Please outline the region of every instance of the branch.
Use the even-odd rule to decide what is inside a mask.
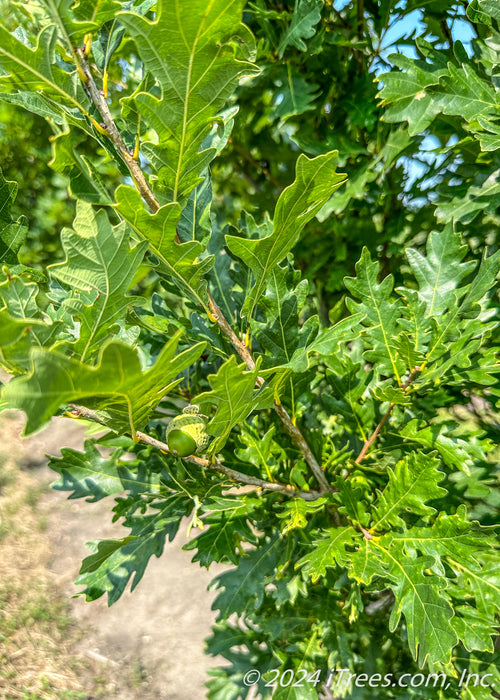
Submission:
[[[332,487],[328,482],[323,471],[299,428],[293,423],[285,408],[280,404],[274,401],[274,409],[278,415],[287,433],[292,439],[294,443],[300,450],[311,470],[321,487],[325,491],[332,491]],[[251,352],[247,346],[241,341],[230,326],[213,298],[209,294],[209,306],[212,314],[221,329],[230,341],[236,351],[244,361],[250,371],[256,368],[255,361]],[[256,380],[256,384],[259,388],[263,386],[265,380],[259,375]]]
[[[387,411],[384,415],[372,434],[365,442],[361,451],[354,462],[359,465],[364,459],[371,446],[372,446],[381,430],[390,416],[396,404],[391,402]],[[420,372],[421,368],[417,366],[411,371],[409,376],[405,383],[400,387],[404,391],[407,389],[413,381],[417,373]]]
[[[293,497],[298,497],[308,501],[314,501],[324,495],[324,492],[299,490],[294,488],[290,485],[277,482],[271,482],[255,477],[251,476],[227,467],[220,462],[212,462],[202,457],[191,455],[182,459],[200,467],[223,474],[231,480],[238,483],[256,486],[265,490],[281,493]],[[70,404],[73,415],[97,422],[108,428],[98,412],[80,405]],[[140,431],[136,431],[136,436],[137,440],[145,444],[151,445],[165,453],[173,455],[167,444],[148,435]]]
[[[83,50],[77,49],[81,67],[86,79],[84,86],[103,119],[104,131],[119,151],[128,167],[140,193],[152,212],[156,213],[161,206],[149,186],[139,164],[129,152],[113,119],[104,95],[97,87],[93,78],[87,58]],[[283,406],[275,402],[274,409],[280,418],[287,433],[295,444],[300,450],[316,479],[323,490],[328,491],[332,490],[322,470],[299,428],[292,421]],[[248,347],[241,341],[233,330],[212,296],[208,292],[209,310],[214,320],[250,370],[255,369],[255,361]],[[256,382],[259,387],[263,385],[265,379],[258,377]],[[281,188],[280,184],[276,180],[275,184]]]

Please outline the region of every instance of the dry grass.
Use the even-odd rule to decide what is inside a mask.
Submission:
[[[37,501],[44,490],[32,475],[16,467],[15,444],[8,455],[0,453],[0,698],[7,700],[79,700],[104,697],[105,679],[97,677],[95,665],[77,651],[80,633],[70,613],[69,604],[46,566],[50,554],[48,538],[44,533],[44,520],[37,511]],[[5,444],[1,439],[4,432],[0,425],[0,444]]]

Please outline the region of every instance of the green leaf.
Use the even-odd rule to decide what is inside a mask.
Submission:
[[[125,34],[125,29],[115,16],[113,21],[109,20],[102,27],[97,36],[93,38],[92,47],[92,53],[99,70],[103,73],[108,67],[112,56],[120,46]],[[140,4],[135,6],[134,10],[140,14],[144,14],[153,9],[156,4],[156,0],[143,0]],[[124,2],[124,9],[128,9],[130,2]]]
[[[74,229],[64,229],[61,235],[62,244],[67,257],[65,262],[50,266],[48,269],[53,276],[70,287],[84,292],[93,291],[98,292],[95,301],[89,306],[83,305],[78,317],[80,324],[80,336],[72,349],[81,355],[81,361],[95,353],[105,339],[109,337],[113,324],[123,317],[128,306],[141,300],[126,294],[138,267],[142,261],[146,247],[146,243],[140,243],[130,250],[128,227],[123,223],[113,228],[104,210],[100,210],[95,214],[91,205],[78,201],[77,206],[77,214],[74,224]]]
[[[456,292],[450,291],[450,297],[455,300],[449,311],[439,318],[439,325],[435,325],[432,339],[427,340],[428,349],[425,360],[427,366],[421,379],[427,382],[439,381],[449,372],[453,375],[455,366],[460,368],[463,374],[467,376],[467,370],[461,369],[472,367],[472,361],[477,359],[476,354],[497,323],[487,324],[492,312],[485,307],[489,291],[494,283],[500,269],[500,250],[489,256],[485,250],[479,269],[470,284]],[[425,331],[425,314],[419,313],[418,326],[423,326]],[[486,373],[481,373],[482,381],[487,382]],[[460,303],[459,296],[464,296]],[[492,366],[492,371],[499,371]]]
[[[441,76],[437,98],[437,102],[444,114],[461,116],[464,120],[471,121],[480,116],[484,118],[490,116],[495,117],[497,113],[500,102],[493,87],[479,76],[473,67],[464,63],[458,68],[449,62],[447,74]]]
[[[246,446],[245,449],[239,449],[235,450],[236,457],[243,462],[254,465],[262,475],[271,480],[273,479],[272,472],[274,468],[278,465],[280,460],[275,458],[273,454],[280,450],[279,446],[272,440],[275,434],[275,426],[271,426],[264,436],[260,431],[253,428],[246,422],[241,425],[241,431],[240,440]]]
[[[193,190],[182,212],[177,229],[178,236],[182,242],[195,241],[204,241],[211,233],[212,224],[210,211],[212,200],[212,190],[210,173],[207,171],[202,182]]]
[[[495,212],[500,205],[500,185],[498,182],[500,171],[496,170],[489,175],[480,185],[471,185],[467,190],[464,196],[456,197],[452,198],[449,202],[443,202],[436,209],[436,217],[438,221],[447,222],[451,220],[465,224],[468,224],[474,220],[479,213],[491,212]]]
[[[58,112],[77,109],[82,115],[87,114],[88,101],[76,71],[69,73],[62,69],[56,59],[55,48],[57,40],[57,28],[53,25],[46,26],[40,33],[36,49],[32,49],[19,40],[0,23],[0,68],[6,75],[0,75],[0,90],[6,92],[18,92],[21,99],[29,110],[31,94],[38,92],[49,102],[50,108]]]
[[[449,662],[452,650],[458,640],[457,635],[452,625],[453,610],[445,595],[446,579],[430,571],[434,561],[433,557],[424,556],[415,559],[404,555],[400,545],[392,544],[388,545],[378,539],[365,540],[363,544],[351,558],[351,576],[361,583],[368,584],[374,576],[380,576],[384,579],[389,579],[389,584],[395,595],[395,602],[389,621],[389,630],[394,633],[400,621],[402,613],[405,618],[408,643],[413,657],[421,669],[426,663]]]
[[[448,224],[442,232],[431,232],[428,238],[425,257],[416,249],[408,248],[406,252],[410,265],[419,285],[419,298],[426,303],[426,317],[433,316],[439,317],[455,298],[453,292],[476,266],[476,261],[461,262],[468,250],[467,246],[461,245],[460,235],[454,231],[452,225]]]
[[[361,334],[361,327],[360,325],[364,318],[363,313],[355,313],[327,328],[322,329],[312,343],[305,348],[307,355],[315,353],[325,358],[329,358],[338,352],[344,342],[348,341],[352,342]],[[295,362],[298,359],[296,352]]]
[[[339,415],[353,436],[358,436],[364,443],[368,438],[370,428],[375,419],[375,407],[374,402],[370,395],[370,386],[373,382],[373,372],[367,372],[364,360],[355,362],[347,355],[330,356],[325,359],[328,367],[326,377],[331,391],[322,392],[321,399],[328,413],[334,416]]]
[[[33,282],[29,282],[17,275],[6,276],[4,281],[0,282],[0,297],[4,305],[8,309],[12,316],[22,319],[32,319],[40,316],[40,310],[37,301],[39,290],[38,285]]]
[[[500,147],[500,125],[496,124],[492,119],[488,119],[482,116],[479,116],[476,122],[467,127],[479,140],[482,151],[497,151]]]
[[[242,260],[253,272],[255,283],[242,308],[242,314],[251,317],[256,304],[264,291],[266,282],[275,266],[282,261],[297,242],[304,227],[315,215],[335,190],[345,182],[345,175],[337,173],[338,151],[332,152],[310,159],[303,155],[299,156],[296,166],[296,178],[293,184],[286,188],[279,197],[275,212],[273,230],[271,234],[259,240],[248,240],[230,235],[226,236],[226,242],[231,252]]]
[[[110,495],[127,491],[138,494],[157,493],[159,489],[159,475],[147,470],[145,462],[139,462],[138,468],[132,471],[130,462],[120,461],[120,457],[123,453],[123,449],[117,448],[107,457],[102,457],[92,440],[86,440],[84,446],[84,452],[80,452],[71,448],[62,448],[60,458],[51,456],[48,466],[60,475],[60,480],[50,485],[53,489],[63,491],[72,491],[68,499],[83,498],[88,502],[95,502]]]
[[[273,402],[273,394],[269,388],[261,390],[255,388],[255,384],[259,371],[258,365],[253,371],[247,371],[245,363],[237,365],[236,358],[233,354],[229,360],[224,363],[216,374],[209,375],[208,380],[213,391],[203,393],[196,398],[196,403],[200,405],[202,412],[205,406],[215,405],[217,409],[216,413],[207,426],[207,432],[217,438],[212,444],[210,448],[213,453],[220,451],[225,443],[233,427],[242,422],[253,410],[265,408],[269,408]]]
[[[434,52],[433,58],[438,59],[432,64],[419,60],[415,61],[401,54],[389,56],[393,64],[405,70],[380,74],[379,79],[385,84],[379,95],[383,106],[387,107],[384,112],[383,120],[387,122],[394,122],[407,121],[409,133],[411,136],[421,133],[430,125],[439,111],[439,107],[435,102],[429,90],[430,86],[437,85],[440,77],[446,73],[446,63],[440,56],[439,52]]]
[[[440,461],[424,454],[412,453],[398,462],[394,470],[388,468],[389,481],[383,492],[378,491],[378,498],[373,510],[374,521],[370,530],[388,529],[392,526],[399,527],[405,524],[401,514],[409,512],[428,517],[436,512],[435,508],[425,505],[428,500],[441,498],[448,492],[437,485],[446,476],[438,469]]]
[[[39,23],[44,24],[51,21],[58,27],[62,42],[66,44],[70,38],[75,47],[84,37],[88,33],[96,32],[102,24],[113,18],[116,13],[121,10],[124,3],[117,0],[73,0],[45,0],[32,7],[32,13],[36,16]]]
[[[478,611],[491,619],[500,612],[500,575],[498,567],[498,555],[495,551],[492,555],[482,554],[483,567],[479,568],[476,564],[468,564],[460,562],[451,556],[447,560],[456,577],[455,587],[464,599],[474,596]]]
[[[1,362],[8,371],[15,373],[26,372],[30,366],[29,354],[32,347],[52,347],[60,341],[74,339],[72,335],[74,331],[72,319],[66,307],[71,301],[69,295],[57,310],[51,306],[47,306],[43,315],[37,303],[39,290],[36,283],[27,281],[16,275],[5,278],[0,284],[0,302],[5,308],[0,312],[2,317],[0,323],[2,330],[0,334]]]
[[[282,85],[276,92],[274,98],[274,115],[286,121],[289,117],[299,115],[315,108],[313,103],[317,96],[318,85],[310,82],[302,75],[288,62],[286,67],[277,72],[274,76],[275,82],[279,81]]]
[[[87,22],[92,25],[90,29],[86,29],[84,33],[90,32],[100,28],[102,25],[115,17],[116,13],[129,3],[118,0],[78,0],[73,5],[72,12],[78,23],[73,26],[77,27],[80,22]],[[74,38],[73,41],[79,40]]]
[[[194,549],[198,550],[191,561],[197,561],[208,569],[212,562],[230,562],[237,565],[242,554],[238,550],[242,540],[252,542],[256,539],[252,532],[251,524],[255,509],[259,504],[259,500],[250,496],[244,496],[236,498],[211,498],[206,500],[203,505],[203,510],[206,514],[203,520],[203,524],[209,526],[204,532],[184,545],[183,549],[189,551]]]
[[[82,133],[78,139],[79,134],[73,129],[64,132],[52,138],[53,157],[50,163],[50,167],[69,178],[70,184],[69,189],[70,193],[74,198],[83,200],[92,204],[111,205],[113,201],[94,163],[87,157],[78,152],[76,146],[80,146],[80,142],[88,138],[87,134]]]
[[[234,261],[228,253],[225,247],[224,231],[220,229],[217,225],[213,225],[212,231],[209,243],[207,248],[207,252],[214,255],[214,265],[208,272],[207,277],[210,293],[227,318],[234,318],[235,314],[239,312],[240,305],[238,292],[236,290],[236,280],[237,274],[234,269]],[[251,274],[248,272],[247,277]],[[245,284],[243,281],[243,289]]]
[[[336,485],[339,492],[332,497],[338,504],[339,512],[347,515],[350,520],[367,528],[369,522],[370,516],[367,510],[368,504],[362,488],[352,483],[351,481],[338,476],[336,480]]]
[[[87,601],[95,600],[107,593],[109,606],[117,601],[124,591],[129,579],[133,576],[131,591],[135,589],[142,578],[151,555],[159,557],[163,551],[167,535],[173,539],[184,516],[188,514],[193,502],[185,496],[173,495],[152,507],[156,512],[143,516],[133,516],[126,519],[124,525],[132,530],[130,536],[115,540],[105,540],[87,543],[93,554],[84,559],[75,585],[82,585],[86,588],[80,593],[85,595]]]
[[[480,526],[476,520],[472,522],[468,519],[465,506],[461,504],[454,515],[449,515],[443,512],[438,515],[431,527],[414,527],[403,533],[393,533],[392,540],[398,547],[401,542],[409,556],[415,556],[417,552],[434,557],[436,562],[433,568],[438,574],[444,575],[446,571],[444,564],[453,561],[459,565],[469,567],[479,573],[481,566],[481,561],[484,554],[489,554],[499,548],[495,535],[495,527]],[[500,606],[500,597],[497,596],[496,603]]]
[[[166,273],[173,282],[181,286],[182,290],[198,304],[206,305],[204,294],[205,284],[202,277],[210,268],[213,263],[213,256],[208,256],[200,260],[198,258],[204,249],[200,241],[192,240],[182,243],[176,241],[177,227],[181,213],[179,204],[175,202],[162,206],[155,214],[148,213],[143,207],[139,193],[130,187],[120,185],[116,192],[117,203],[116,208],[119,213],[132,227],[136,234],[148,242],[149,248],[158,258],[162,272]]]
[[[478,650],[493,653],[494,647],[492,636],[496,636],[496,627],[494,621],[481,614],[474,607],[458,606],[455,609],[455,615],[451,621],[457,634],[468,651]]]
[[[16,378],[3,387],[2,398],[26,413],[28,419],[23,433],[27,435],[41,428],[63,404],[81,401],[89,408],[102,411],[101,417],[111,422],[111,426],[124,432],[131,431],[134,436],[135,431],[145,425],[152,410],[171,387],[173,378],[198,358],[206,344],[201,343],[175,356],[175,350],[182,334],[180,331],[165,345],[153,366],[148,371],[142,371],[137,351],[118,342],[111,342],[105,346],[99,356],[97,366],[91,367],[61,354],[39,349],[34,350],[32,356],[32,370],[28,376]]]
[[[321,10],[323,6],[323,0],[295,0],[295,6],[291,22],[281,38],[278,48],[278,54],[280,59],[282,58],[286,48],[291,45],[302,51],[306,51],[307,47],[304,39],[308,39],[314,36],[316,24],[321,20]]]
[[[309,502],[299,498],[292,498],[283,505],[281,512],[278,512],[278,517],[281,521],[281,532],[284,535],[295,529],[303,529],[308,525],[307,516],[322,508],[326,504],[326,499],[320,498],[313,502]]]
[[[160,146],[148,144],[143,149],[158,173],[158,186],[170,201],[184,201],[200,180],[200,174],[216,154],[213,149],[200,150],[200,146],[212,127],[213,120],[226,103],[242,77],[256,74],[257,70],[250,62],[236,58],[236,42],[251,50],[253,39],[249,31],[241,22],[244,0],[237,0],[228,4],[225,0],[215,0],[208,5],[204,0],[194,0],[184,3],[159,0],[154,22],[133,12],[120,12],[118,18],[134,38],[141,59],[145,67],[158,81],[162,91],[161,98],[142,92],[135,97],[137,109],[157,132]]]
[[[303,557],[296,563],[296,568],[302,567],[303,572],[310,577],[314,583],[321,577],[326,575],[327,567],[346,566],[349,560],[349,555],[346,551],[346,545],[350,546],[355,544],[356,540],[360,538],[361,534],[355,531],[353,527],[349,526],[331,528],[325,531],[325,537],[313,541],[314,550]]]
[[[446,54],[435,49],[421,38],[416,43],[420,53],[425,56],[426,61],[411,59],[400,54],[388,56],[390,61],[405,70],[386,73],[379,76],[384,86],[379,95],[382,99],[382,105],[389,105],[384,115],[384,120],[389,122],[408,121],[410,135],[421,133],[431,124],[437,114],[456,115],[469,122],[479,118],[495,117],[500,103],[496,92],[491,84],[482,78],[471,64],[462,61],[459,67],[447,59]]]
[[[293,289],[293,280],[295,273],[277,265],[270,274],[265,293],[259,301],[259,307],[265,314],[265,321],[251,320],[252,335],[264,351],[262,376],[272,373],[275,378],[279,377],[280,385],[292,372],[296,373],[308,371],[322,356],[327,356],[339,350],[345,341],[353,341],[360,329],[360,322],[363,318],[363,314],[354,314],[328,328],[319,330],[319,318],[315,315],[309,317],[302,323],[298,322],[308,294],[308,283],[304,279]]]
[[[37,324],[44,325],[42,321],[35,319],[22,319],[14,318],[5,310],[0,310],[0,349],[5,349],[19,341],[23,335],[25,335],[27,331],[31,330],[32,326]]]
[[[308,288],[308,280],[303,280],[293,289],[293,282],[294,272],[277,265],[271,272],[267,283],[265,292],[259,301],[259,306],[265,314],[265,320],[260,322],[252,320],[251,324],[252,336],[268,354],[263,358],[264,368],[270,364],[274,367],[290,363],[295,352],[299,347],[303,349],[311,339],[311,335],[317,335],[318,321],[317,317],[311,317],[299,328],[299,315],[304,305],[307,296]]]
[[[466,11],[468,17],[475,23],[480,22],[490,27],[492,26],[492,19],[500,20],[500,11],[498,5],[495,0],[473,0],[469,4]]]
[[[385,382],[381,382],[372,392],[375,399],[380,402],[386,402],[390,404],[401,405],[410,405],[411,401],[410,397],[405,392],[402,388],[393,387],[392,380],[386,380]],[[408,363],[409,366],[415,366],[416,362],[413,361]]]
[[[422,669],[428,659],[432,663],[450,661],[451,651],[457,641],[457,636],[451,623],[453,610],[440,591],[447,585],[444,579],[439,580],[424,574],[426,568],[432,563],[432,559],[426,557],[415,560],[397,557],[387,550],[384,553],[385,560],[391,565],[390,574],[396,581],[396,586],[391,586],[396,598],[389,624],[389,630],[393,633],[399,623],[401,614],[405,615],[409,646],[414,658]]]
[[[484,459],[484,453],[480,446],[446,434],[449,431],[447,426],[434,425],[424,426],[423,422],[418,419],[413,419],[400,430],[400,436],[414,442],[416,442],[428,448],[437,450],[443,460],[447,465],[468,473],[475,460],[480,460]]]
[[[362,323],[366,328],[365,338],[369,344],[369,348],[365,353],[366,359],[377,365],[379,372],[388,376],[394,376],[401,385],[401,375],[406,369],[396,350],[395,342],[398,335],[397,322],[402,312],[402,305],[400,301],[392,298],[393,284],[393,278],[390,274],[379,284],[378,277],[380,266],[377,261],[372,261],[369,251],[365,246],[359,261],[356,265],[356,278],[346,277],[344,282],[348,290],[362,302],[356,302],[351,299],[346,300],[346,304],[351,313],[361,313],[365,317]]]
[[[222,588],[211,608],[219,611],[218,620],[229,617],[233,613],[241,613],[246,610],[257,610],[263,602],[265,584],[267,576],[274,576],[275,568],[279,549],[283,541],[279,536],[263,546],[253,549],[242,558],[237,569],[228,571],[216,576],[209,586],[212,590]]]
[[[316,700],[319,698],[318,691],[312,686],[307,685],[307,676],[305,682],[295,687],[293,683],[286,687],[278,686],[273,694],[273,700]],[[295,672],[294,679],[297,684],[302,677],[301,671],[306,671],[303,667],[299,666]],[[313,673],[312,668],[308,673]]]
[[[25,239],[27,231],[27,223],[25,217],[21,217],[16,221],[13,220],[11,213],[11,207],[16,197],[17,191],[17,183],[6,181],[0,167],[0,264],[15,265],[18,263],[18,252]]]

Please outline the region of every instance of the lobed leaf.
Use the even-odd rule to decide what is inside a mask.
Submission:
[[[79,337],[72,349],[79,354],[82,362],[96,352],[104,340],[109,338],[113,325],[124,317],[126,309],[132,304],[141,301],[139,297],[128,296],[126,293],[143,258],[146,247],[146,243],[139,243],[132,250],[129,246],[129,234],[127,225],[123,223],[113,228],[110,224],[106,214],[102,209],[95,214],[91,206],[80,201],[77,205],[77,214],[74,224],[74,229],[64,229],[61,235],[62,244],[66,255],[66,261],[48,267],[52,276],[74,289],[84,292],[92,291],[97,293],[94,302],[90,305],[83,305],[77,316],[80,323]]]
[[[282,58],[286,48],[292,45],[301,51],[305,51],[307,47],[304,40],[312,37],[315,32],[315,27],[321,18],[321,10],[323,6],[323,0],[295,0],[295,5],[294,10],[290,24],[282,35],[278,48],[278,54],[280,59]]]
[[[425,257],[418,251],[409,247],[406,252],[410,265],[419,285],[419,298],[426,303],[426,317],[433,316],[439,317],[455,299],[452,293],[470,273],[476,266],[476,261],[461,262],[467,251],[467,246],[461,245],[461,239],[459,234],[455,232],[452,225],[448,224],[441,232],[431,232],[428,238]]]
[[[56,413],[62,405],[74,402],[82,402],[89,408],[101,411],[102,419],[110,422],[111,426],[121,432],[131,431],[132,435],[147,423],[150,414],[162,398],[177,382],[172,382],[178,374],[198,358],[206,344],[201,343],[175,356],[175,350],[183,332],[179,332],[166,343],[153,366],[143,373],[137,351],[119,342],[108,343],[100,353],[97,366],[91,367],[59,353],[42,349],[33,350],[31,372],[27,376],[16,378],[3,387],[2,398],[27,414],[27,422],[24,431],[25,436],[39,429]]]
[[[217,620],[227,618],[233,613],[241,613],[246,610],[257,610],[263,602],[265,578],[274,574],[279,548],[282,542],[281,537],[277,537],[260,547],[252,550],[241,559],[237,569],[228,571],[216,576],[210,585],[210,589],[221,589],[211,608],[219,611]]]
[[[16,221],[13,220],[11,213],[11,208],[17,193],[17,183],[7,181],[4,177],[0,167],[0,265],[16,265],[18,262],[18,253],[25,239],[27,231],[27,223],[25,217],[21,217]]]
[[[435,508],[425,505],[427,501],[444,497],[448,491],[437,484],[446,476],[439,469],[439,460],[423,454],[411,453],[398,462],[393,471],[390,467],[388,471],[389,481],[383,492],[378,491],[378,498],[373,509],[374,521],[370,530],[388,529],[392,526],[399,527],[405,524],[401,514],[409,512],[428,517],[436,512]]]
[[[392,275],[388,275],[382,282],[378,283],[378,277],[380,266],[377,261],[372,261],[369,251],[365,246],[361,257],[356,266],[356,278],[347,277],[344,281],[348,290],[362,301],[356,302],[350,298],[346,302],[347,306],[351,313],[360,313],[364,315],[363,324],[366,329],[365,335],[369,349],[365,353],[365,357],[372,363],[376,364],[380,373],[395,377],[398,383],[401,384],[401,376],[406,368],[396,349],[396,345],[398,333],[397,322],[402,313],[402,305],[400,301],[392,297],[393,285]]]
[[[118,212],[130,225],[136,234],[148,243],[150,249],[159,260],[160,269],[176,284],[180,285],[183,291],[198,304],[206,305],[204,294],[205,284],[201,277],[211,268],[213,262],[213,256],[208,256],[200,260],[198,258],[204,249],[200,241],[190,240],[183,242],[177,242],[177,227],[181,213],[179,204],[175,202],[162,206],[155,214],[151,214],[144,209],[139,193],[131,187],[120,185],[116,192],[117,201],[116,208]]]
[[[344,527],[331,528],[325,531],[324,536],[320,539],[313,540],[314,549],[299,560],[296,565],[296,568],[302,567],[302,571],[311,578],[314,583],[321,577],[326,575],[327,567],[344,566],[348,564],[350,557],[346,549],[346,545],[350,546],[355,544],[361,535],[355,531],[353,527],[349,526],[342,526]]]
[[[254,410],[271,407],[273,400],[273,395],[269,388],[263,390],[255,389],[255,384],[259,369],[257,365],[253,371],[248,371],[244,363],[237,365],[236,358],[233,354],[220,368],[217,374],[207,376],[213,391],[203,393],[195,399],[203,411],[205,406],[215,405],[217,410],[214,416],[207,426],[208,433],[218,438],[211,444],[211,451],[215,453],[220,450],[226,441],[232,428],[243,421]]]
[[[254,276],[254,285],[243,306],[241,313],[251,318],[256,305],[265,289],[265,284],[277,264],[283,260],[296,243],[304,227],[316,214],[332,194],[345,180],[345,175],[337,173],[338,151],[332,152],[310,159],[303,155],[299,156],[296,166],[296,180],[281,193],[275,210],[273,230],[271,234],[259,240],[248,240],[230,235],[226,235],[226,243],[231,252],[242,260],[251,270]]]
[[[248,61],[237,58],[235,48],[237,42],[251,52],[253,39],[249,31],[241,22],[244,0],[215,0],[208,5],[204,0],[192,0],[188,3],[178,1],[158,0],[156,18],[152,21],[134,12],[120,12],[117,17],[134,38],[141,59],[145,67],[157,80],[162,90],[161,98],[141,91],[135,98],[137,109],[157,132],[159,145],[149,144],[144,150],[157,172],[157,185],[170,202],[183,202],[200,181],[200,174],[214,157],[214,149],[199,150],[216,116],[226,103],[242,77],[256,74],[258,70]]]
[[[176,533],[183,517],[187,515],[192,506],[192,501],[184,495],[175,494],[154,505],[155,512],[142,516],[133,516],[126,519],[123,524],[131,530],[131,534],[121,539],[96,541],[87,544],[93,553],[83,560],[78,577],[74,583],[86,587],[80,594],[85,595],[87,601],[95,600],[107,593],[109,606],[117,601],[124,591],[129,581],[133,575],[131,591],[135,589],[142,578],[149,560],[153,555],[158,557],[162,554],[167,535],[171,541]]]
[[[0,91],[18,93],[21,102],[29,109],[31,96],[38,92],[49,102],[49,108],[60,115],[69,110],[78,110],[81,115],[86,114],[88,101],[76,70],[71,73],[64,71],[56,60],[57,27],[53,25],[46,26],[39,34],[37,46],[32,49],[13,35],[0,22],[0,68],[4,73],[0,78]]]
[[[50,485],[53,489],[63,491],[71,491],[69,499],[84,498],[88,502],[95,502],[113,494],[129,491],[136,494],[157,493],[159,489],[159,475],[148,470],[143,462],[139,463],[138,469],[129,469],[130,463],[119,460],[123,453],[123,448],[115,448],[109,456],[103,458],[92,440],[86,440],[84,446],[84,453],[70,448],[62,448],[60,457],[51,457],[48,466],[60,475],[60,479]]]

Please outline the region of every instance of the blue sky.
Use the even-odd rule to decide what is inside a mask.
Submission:
[[[417,53],[413,45],[404,45],[401,40],[408,39],[411,35],[418,36],[423,36],[428,29],[424,21],[424,9],[416,9],[401,18],[397,18],[396,9],[394,21],[383,36],[381,55],[385,60],[393,53],[400,52],[412,58],[417,58]],[[402,157],[401,162],[404,166],[406,173],[405,189],[409,190],[415,180],[424,176],[430,164],[436,161],[435,149],[441,145],[433,136],[428,136],[422,143],[419,160]],[[472,53],[471,41],[476,35],[473,28],[465,18],[465,10],[461,6],[457,8],[455,16],[447,21],[453,39],[461,41],[470,57]],[[334,6],[339,12],[353,0],[334,0]],[[377,74],[388,70],[381,61],[373,65],[373,71]],[[397,7],[402,8],[407,4],[402,0]],[[426,38],[432,39],[432,35],[427,35]]]
[[[426,29],[426,25],[422,20],[424,16],[425,9],[417,9],[401,18],[395,17],[393,23],[383,37],[382,46],[382,54],[384,58],[397,50],[411,57],[416,58],[416,53],[413,48],[402,45],[397,46],[400,39],[408,38],[415,31],[417,36],[423,35]],[[460,6],[457,11],[456,16],[448,21],[449,26],[454,40],[461,40],[469,54],[471,54],[470,42],[474,38],[475,34],[470,24],[466,21],[464,8]],[[351,3],[352,0],[334,0],[334,8],[339,11]],[[404,0],[398,4],[398,7],[404,7],[405,3]]]

